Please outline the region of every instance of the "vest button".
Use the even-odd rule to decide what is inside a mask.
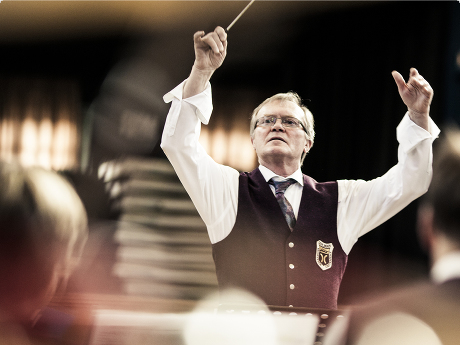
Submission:
[[[295,287],[295,285],[294,284],[290,284],[290,288],[292,291]]]
[[[289,268],[294,269],[295,266],[293,264],[289,264]]]
[[[288,244],[290,248],[293,248],[294,246],[294,244],[295,243],[291,242]]]

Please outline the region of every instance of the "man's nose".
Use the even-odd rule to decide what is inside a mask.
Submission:
[[[285,129],[283,125],[282,124],[282,119],[280,118],[276,118],[275,122],[272,126],[272,132],[273,130],[276,131],[285,131]]]

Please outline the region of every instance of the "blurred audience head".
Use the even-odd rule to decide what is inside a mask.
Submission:
[[[433,173],[433,177],[429,190],[422,199],[419,210],[418,223],[418,228],[422,243],[428,250],[433,260],[436,261],[440,257],[452,251],[460,249],[460,130],[456,128],[451,128],[444,131],[444,136],[438,142],[434,152]]]
[[[87,237],[87,219],[84,207],[72,186],[62,177],[56,173],[38,168],[25,168],[18,165],[0,162],[0,317],[16,321],[27,321],[34,317],[42,307],[46,306],[58,289],[65,284],[73,269],[77,264]]]

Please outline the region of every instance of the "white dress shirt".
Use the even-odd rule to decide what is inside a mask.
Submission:
[[[439,259],[435,263],[431,269],[430,274],[432,280],[436,283],[440,284],[452,279],[460,279],[460,251],[455,251],[443,256]]]
[[[164,151],[206,225],[211,242],[216,243],[224,239],[231,231],[237,218],[239,172],[233,168],[216,163],[205,151],[199,143],[201,124],[208,124],[212,111],[212,100],[211,87],[209,83],[203,93],[182,100],[183,82],[163,97],[166,103],[173,101],[166,120],[161,145]],[[338,239],[344,251],[347,255],[358,238],[389,219],[415,199],[427,191],[432,177],[432,143],[441,131],[430,118],[431,133],[416,125],[406,114],[397,128],[398,152],[398,163],[383,176],[370,181],[358,180],[338,180],[338,200],[337,225]],[[291,177],[298,181],[286,190],[285,196],[291,204],[297,218],[303,187],[302,173],[300,168]],[[277,175],[265,167],[258,166],[266,181]]]

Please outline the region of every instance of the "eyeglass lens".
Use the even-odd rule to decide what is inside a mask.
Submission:
[[[301,122],[297,119],[291,116],[283,116],[279,117],[275,116],[264,116],[259,119],[258,120],[256,125],[261,126],[273,126],[280,117],[281,121],[281,124],[286,127],[299,127]]]

